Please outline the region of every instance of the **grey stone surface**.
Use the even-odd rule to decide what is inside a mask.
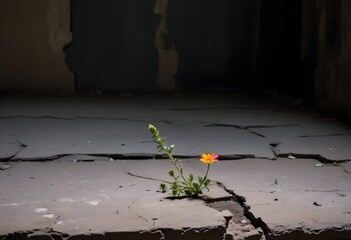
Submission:
[[[242,197],[250,208],[251,220],[265,230],[267,239],[308,239],[318,235],[318,239],[348,239],[351,233],[351,184],[350,180],[351,138],[350,126],[312,112],[291,108],[280,103],[254,98],[211,95],[198,96],[158,96],[34,98],[3,98],[0,104],[0,158],[7,167],[0,171],[0,236],[16,232],[15,239],[28,234],[41,238],[46,234],[67,234],[73,238],[82,235],[93,238],[105,237],[127,239],[160,239],[166,235],[175,239],[222,239],[226,232],[224,219],[220,212],[211,208],[203,200],[167,199],[168,195],[157,192],[158,182],[149,178],[168,180],[167,171],[172,165],[166,160],[126,160],[114,161],[114,158],[151,157],[158,153],[147,129],[149,123],[156,124],[168,144],[175,144],[174,154],[198,157],[202,152],[216,152],[224,159],[211,167],[210,178],[223,184],[227,189]],[[228,229],[234,233],[234,239],[243,239],[242,233],[253,228],[249,221],[234,223],[231,219]],[[204,174],[206,168],[196,159],[182,158],[186,173]],[[230,198],[230,194],[213,184],[210,191],[203,199],[210,201],[219,201]],[[291,154],[295,157],[284,159],[275,155],[286,156]],[[54,160],[40,163],[28,160]],[[303,158],[320,158],[324,165],[316,160]],[[236,216],[244,217],[233,210],[229,209]],[[230,159],[245,157],[239,161]]]
[[[258,98],[251,98],[214,95],[209,94],[197,96],[168,96],[98,97],[34,98],[3,98],[0,104],[1,111],[0,116],[0,158],[27,159],[53,157],[64,154],[154,154],[154,148],[146,128],[149,122],[157,125],[163,135],[167,136],[170,143],[176,145],[175,154],[196,156],[204,152],[219,152],[223,155],[230,155],[275,158],[275,154],[320,155],[325,158],[333,161],[348,160],[351,152],[348,146],[351,142],[351,131],[350,126],[343,125],[333,119],[326,118],[314,113],[295,109],[283,104]]]
[[[347,173],[351,174],[351,162],[349,161],[347,162],[341,163],[341,165],[346,173]]]
[[[285,155],[289,154],[306,155],[313,155],[315,156],[319,155],[324,158],[334,161],[343,160],[350,160],[351,158],[350,152],[351,140],[351,131],[350,126],[335,121],[327,120],[321,120],[309,123],[298,126],[267,128],[254,129],[256,132],[265,136],[271,140],[271,142],[277,142],[280,144],[276,147],[275,151],[277,155],[281,154]]]
[[[194,239],[201,239],[201,233],[209,232],[213,232],[209,239],[217,239],[225,234],[225,220],[220,212],[209,207],[202,200],[190,199],[167,199],[168,194],[157,192],[159,182],[131,176],[127,172],[142,172],[148,177],[157,168],[160,172],[159,178],[166,177],[168,164],[163,161],[148,161],[125,161],[65,162],[59,161],[40,163],[13,163],[11,168],[0,174],[0,237],[16,233],[58,233],[72,236],[96,234],[134,232],[139,233],[151,233],[157,230],[164,234],[172,229],[181,233],[169,233],[173,236],[179,234],[191,234],[200,233]],[[145,239],[141,236],[135,239]]]
[[[201,232],[208,239],[223,239],[226,222],[221,212],[210,207],[203,200],[179,199],[174,200],[168,199],[168,193],[158,192],[159,180],[168,180],[167,171],[172,165],[168,160],[129,160],[82,162],[56,160],[45,162],[13,162],[10,168],[0,172],[0,235],[5,236],[12,233],[64,234],[75,236],[94,234],[141,233],[153,234],[160,233],[172,236],[186,232]],[[236,194],[244,197],[254,220],[260,218],[271,233],[265,235],[267,239],[310,239],[306,237],[317,234],[321,239],[341,239],[351,233],[351,211],[350,207],[351,195],[351,177],[341,166],[331,166],[315,167],[316,161],[308,159],[279,159],[274,161],[265,159],[244,159],[232,161],[221,161],[213,165],[210,171],[210,178],[221,183]],[[197,175],[202,175],[207,168],[196,159],[182,160],[184,169]],[[248,225],[246,220],[239,229],[243,233],[252,230],[252,226]],[[203,239],[201,235],[194,234],[193,239]],[[242,217],[233,212],[234,218]],[[133,239],[144,239],[141,235]],[[157,235],[153,235],[156,239],[162,239]],[[215,209],[221,209],[221,204]],[[206,235],[209,230],[211,235]]]
[[[175,154],[196,156],[204,152],[218,152],[223,155],[252,156],[256,157],[275,158],[275,154],[285,155],[291,153],[305,155],[318,155],[334,161],[350,159],[351,151],[348,146],[351,142],[351,127],[312,112],[295,109],[283,104],[256,97],[236,96],[208,94],[207,95],[147,96],[114,97],[108,96],[97,97],[5,98],[0,102],[0,158],[4,160],[9,158],[18,159],[48,158],[64,154],[154,154],[154,148],[146,128],[149,122],[155,124],[168,139],[171,144],[176,144]]]
[[[261,234],[255,229],[256,230],[252,230],[248,232],[243,233],[243,236],[245,240],[260,240],[261,238]]]
[[[223,161],[213,169],[212,174],[228,188],[232,190],[237,194],[245,197],[246,203],[250,208],[251,213],[257,218],[261,218],[272,232],[267,237],[267,239],[276,239],[273,237],[284,239],[290,239],[287,235],[293,239],[305,239],[300,235],[307,234],[315,234],[319,233],[320,239],[344,239],[341,237],[351,233],[351,209],[349,204],[351,201],[351,179],[349,174],[345,172],[341,166],[332,166],[314,167],[318,161],[307,159],[279,159],[274,161],[261,159],[245,159],[247,160],[227,161]],[[329,235],[329,231],[334,231],[334,238]],[[341,229],[340,234],[336,233]]]

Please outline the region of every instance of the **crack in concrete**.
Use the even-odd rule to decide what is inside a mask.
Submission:
[[[133,200],[132,202],[128,207],[129,212],[132,213],[133,213],[141,219],[147,222],[149,221],[144,217],[139,214],[139,213],[132,211],[132,207],[134,204],[136,200],[137,202],[137,199]]]
[[[126,118],[106,117],[101,117],[81,116],[74,116],[74,115],[71,117],[59,117],[46,115],[44,116],[32,116],[16,115],[12,115],[10,116],[4,116],[0,117],[0,120],[7,119],[14,119],[18,118],[23,119],[41,119],[60,120],[70,121],[75,120],[82,120],[80,119],[87,120],[104,120],[123,121],[144,122],[149,121],[146,119],[140,119]],[[160,122],[165,122],[163,121],[162,121]]]
[[[310,154],[292,153],[279,153],[279,151],[278,149],[274,149],[275,153],[276,156],[279,157],[283,158],[287,158],[290,156],[292,156],[298,159],[313,159],[318,161],[326,165],[337,165],[337,164],[351,161],[351,159],[334,160],[328,159],[319,154]]]
[[[238,202],[243,208],[244,209],[243,214],[244,215],[250,220],[255,228],[262,228],[265,233],[269,233],[270,231],[267,225],[259,218],[254,217],[254,215],[249,211],[250,207],[245,204],[246,199],[245,198],[234,193],[234,191],[230,190],[225,187],[225,185],[220,182],[216,181],[214,181],[219,187],[223,189],[231,195],[234,197],[226,198],[220,198],[212,199],[205,196],[207,195],[201,195],[196,199],[200,199],[205,202],[208,203],[212,204],[217,202],[230,201],[238,200]],[[171,183],[169,182],[154,178],[146,177],[134,174],[128,172],[125,174],[127,174],[131,176],[145,179],[155,181],[164,182]],[[132,212],[131,209],[132,206],[136,200],[134,200],[128,207],[129,211]],[[133,212],[146,221],[148,220],[143,217],[141,216],[137,213]],[[175,197],[173,198],[178,199],[186,198],[188,197]],[[184,230],[184,234],[185,233],[190,230],[195,230],[193,229],[187,229],[189,230]],[[211,205],[206,205],[209,207],[213,208],[217,210],[219,210],[214,207],[211,207]]]
[[[351,172],[347,171],[342,165],[343,170],[348,174],[351,174]]]
[[[251,222],[253,226],[257,229],[257,228],[261,228],[263,230],[264,234],[265,235],[269,234],[271,231],[267,224],[259,217],[255,217],[253,213],[250,210],[250,205],[249,207],[246,203],[246,198],[243,196],[237,195],[234,191],[229,189],[223,184],[219,182],[216,183],[221,187],[227,192],[232,195],[233,195],[234,198],[238,200],[238,202],[244,209],[244,214]]]
[[[323,134],[319,135],[302,135],[298,137],[303,138],[307,138],[322,137],[332,137],[336,136],[334,137],[341,136],[351,136],[351,134]]]
[[[144,177],[146,176],[137,175],[129,172],[125,173],[131,176],[144,179],[151,180],[155,181],[162,182],[166,183],[171,184],[171,182],[163,180],[150,177]]]
[[[166,238],[164,233],[162,229],[154,229],[150,231],[141,231],[140,234],[148,233],[155,234],[159,234],[160,236],[160,240],[165,240]]]
[[[232,124],[222,124],[216,123],[213,123],[209,124],[203,126],[205,127],[229,127],[238,129],[246,131],[252,134],[260,137],[265,138],[265,136],[259,133],[249,129],[249,127],[245,126],[238,125]]]
[[[340,191],[341,190],[304,190],[304,192],[319,192],[332,193],[336,193]],[[297,191],[301,191],[299,190],[294,190]]]
[[[19,231],[0,236],[0,239],[4,240],[23,239],[48,239],[48,238],[52,240],[68,240],[71,236],[68,234],[56,231],[49,227],[42,229],[36,229],[24,231]]]
[[[22,161],[44,162],[48,161],[59,160],[65,157],[73,156],[78,156],[82,155],[94,157],[105,157],[111,160],[148,160],[163,159],[168,158],[163,154],[151,154],[143,153],[137,154],[133,153],[119,154],[96,154],[77,153],[73,154],[61,154],[49,156],[32,158],[13,158],[17,155],[11,156],[11,160],[19,162]],[[221,155],[218,160],[236,160],[250,158],[254,158],[255,155],[248,154],[238,154],[234,155],[229,154],[225,155]],[[174,155],[174,157],[183,159],[196,158],[200,155]],[[94,162],[96,159],[77,159],[76,162]],[[0,159],[0,162],[4,162],[8,161],[9,157]]]
[[[1,157],[0,162],[9,162],[15,158],[21,151],[27,147],[27,145],[17,140],[16,139],[16,143],[19,145],[19,149],[13,154],[8,157],[2,158]]]

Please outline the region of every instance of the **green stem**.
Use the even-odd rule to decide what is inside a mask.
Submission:
[[[189,184],[183,175],[181,170],[180,169],[182,168],[177,165],[177,161],[174,159],[172,155],[164,145],[162,141],[161,140],[161,145],[163,149],[171,160],[177,170],[179,174],[182,178],[184,182],[188,187],[189,185]]]
[[[201,190],[205,187],[202,186],[205,181],[207,180],[207,176],[210,168],[210,163],[208,163],[207,170],[205,175],[203,179],[200,183],[200,185],[199,189]]]
[[[204,178],[204,182],[207,178],[207,177],[210,167],[210,163],[208,163],[207,170]]]

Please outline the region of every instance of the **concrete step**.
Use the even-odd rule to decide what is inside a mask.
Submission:
[[[318,167],[318,161],[309,159],[279,159],[274,161],[265,159],[248,159],[220,161],[212,165],[209,177],[215,181],[210,190],[198,199],[184,198],[170,198],[169,193],[161,193],[158,188],[160,181],[170,181],[167,171],[173,165],[167,160],[121,160],[96,158],[86,161],[87,156],[72,156],[53,161],[39,162],[9,162],[8,167],[0,171],[0,239],[161,239],[238,239],[349,239],[351,232],[351,182],[350,175],[339,165],[326,165]],[[186,174],[202,175],[207,168],[197,159],[183,159],[182,163]]]

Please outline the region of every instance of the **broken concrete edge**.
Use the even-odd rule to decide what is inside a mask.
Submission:
[[[351,224],[338,227],[332,227],[324,229],[311,229],[303,227],[290,229],[284,229],[280,230],[276,229],[270,233],[265,235],[267,240],[293,240],[297,239],[302,240],[318,239],[319,240],[342,239],[350,239],[351,233]]]
[[[48,156],[44,156],[32,158],[16,158],[16,154],[9,156],[0,158],[0,162],[9,162],[34,161],[43,162],[47,161],[58,160],[64,157],[70,156],[74,157],[85,156],[89,156],[93,158],[99,157],[104,158],[108,158],[105,160],[146,160],[165,159],[168,157],[164,154],[160,154],[140,153],[122,153],[124,154],[114,153],[111,154],[107,153],[93,153],[95,154],[87,153],[76,153],[74,154],[63,154]],[[237,160],[249,158],[258,158],[254,155],[250,154],[228,154],[224,155],[220,155],[218,159],[223,161],[224,160]],[[201,155],[174,155],[175,158],[182,159],[199,158]],[[76,159],[79,161],[91,161],[95,159],[89,160],[81,159]]]
[[[217,182],[218,186],[222,187],[224,190],[233,196],[232,200],[235,201],[237,201],[244,209],[244,216],[248,219],[249,219],[252,225],[257,229],[259,228],[262,229],[262,230],[265,235],[270,233],[272,231],[271,230],[268,226],[260,217],[256,217],[250,210],[251,207],[246,204],[246,198],[235,193],[233,190],[229,189],[223,184],[219,182]]]
[[[184,228],[180,229],[164,228],[158,228],[147,230],[140,230],[128,232],[121,231],[121,232],[84,233],[80,234],[72,235],[55,231],[52,229],[34,229],[32,230],[15,232],[0,236],[0,240],[19,240],[30,239],[34,240],[39,239],[71,240],[91,239],[98,240],[96,239],[104,240],[115,239],[134,240],[138,239],[149,240],[174,239],[195,240],[207,239],[212,240],[220,240],[224,239],[226,229],[224,225],[220,225],[218,226],[212,226],[197,228]]]
[[[168,157],[163,154],[137,153],[98,153],[94,154],[88,153],[76,153],[72,154],[63,154],[48,156],[44,156],[32,158],[18,158],[14,155],[9,156],[0,158],[0,162],[9,162],[34,161],[43,162],[47,161],[58,160],[64,157],[70,156],[74,157],[85,156],[93,157],[91,160],[81,159],[76,159],[79,161],[93,161],[93,158],[107,158],[110,160],[146,160],[165,159]],[[263,157],[257,156],[250,154],[230,154],[220,155],[218,159],[222,161],[231,160],[238,160],[252,158],[264,159],[271,160],[275,160],[278,158],[287,158],[292,157],[300,159],[311,159],[319,161],[325,164],[337,164],[351,161],[351,158],[349,159],[333,160],[325,158],[318,154],[310,154],[288,153],[279,153],[275,152],[276,157],[272,158]],[[199,158],[199,155],[175,155],[174,157],[181,159]]]
[[[274,150],[274,152],[277,157],[284,158],[288,158],[292,156],[292,157],[302,159],[311,159],[316,160],[322,163],[327,164],[337,164],[351,161],[351,157],[350,159],[340,159],[336,160],[328,159],[324,157],[319,154],[309,154],[291,153],[279,153],[278,151]]]
[[[167,235],[167,239],[226,239],[228,224],[230,216],[224,212],[222,214],[224,222],[222,225],[197,228],[167,229],[161,228],[135,232],[125,232],[89,233],[79,234],[70,236],[68,233],[60,233],[56,232],[51,228],[47,228],[43,230],[37,230],[37,229],[26,231],[11,233],[4,235],[0,235],[0,240],[25,239],[52,239],[56,240],[89,239],[107,239],[124,237],[122,239],[140,239],[137,237],[142,237],[142,239],[164,239]],[[232,190],[228,189],[225,185],[219,182],[216,182],[218,186],[222,188],[227,192],[233,196],[231,197],[227,198],[212,199],[205,195],[197,198],[207,203],[210,202],[229,200],[237,202],[244,208],[244,216],[250,221],[249,223],[257,230],[261,229],[267,240],[274,239],[309,239],[318,235],[318,239],[324,240],[329,239],[349,239],[344,236],[350,236],[351,232],[351,224],[338,227],[331,227],[324,229],[317,230],[304,227],[284,228],[277,226],[269,226],[259,217],[254,215],[250,210],[250,206],[247,205],[245,197],[237,194]],[[255,231],[247,235],[247,240],[253,234],[258,237]],[[218,235],[217,230],[220,230],[225,235]],[[217,238],[210,238],[208,233]],[[156,234],[161,233],[160,237]]]
[[[34,157],[24,158],[16,158],[17,153],[10,156],[0,157],[0,162],[12,162],[33,161],[42,162],[49,161],[58,160],[62,158],[70,156],[74,157],[77,156],[77,161],[85,161],[87,162],[96,160],[94,158],[106,158],[106,160],[146,160],[167,159],[167,156],[164,154],[140,153],[93,153],[95,154],[87,153],[77,153],[71,154],[71,153],[55,155],[47,156]],[[232,160],[239,160],[243,159],[254,158],[272,160],[277,160],[277,158],[289,158],[291,157],[301,159],[311,159],[316,160],[327,165],[333,164],[334,165],[351,161],[351,159],[344,159],[336,160],[328,159],[318,154],[311,154],[289,153],[281,153],[276,149],[272,146],[272,150],[275,156],[272,158],[256,156],[252,154],[228,154],[220,155],[218,159],[221,161]],[[182,159],[199,158],[201,155],[196,154],[192,155],[174,155],[175,158]],[[79,156],[84,156],[93,157],[90,159],[79,159]]]
[[[51,228],[29,230],[25,231],[20,231],[0,236],[0,240],[25,239],[52,239],[56,240],[87,239],[111,239],[111,237],[115,238],[132,239],[165,239],[166,235],[168,239],[179,239],[192,240],[196,239],[223,240],[226,236],[229,222],[233,217],[233,213],[229,212],[229,210],[220,210],[209,205],[209,203],[224,201],[231,201],[239,203],[233,194],[227,191],[222,183],[215,182],[217,187],[223,189],[227,194],[222,193],[213,196],[204,194],[197,197],[192,197],[191,198],[200,200],[206,203],[207,207],[212,208],[219,212],[223,218],[223,224],[207,226],[198,228],[166,229],[160,228],[156,229],[140,230],[132,231],[127,233],[122,231],[109,233],[104,232],[100,233],[91,232],[79,233],[73,236],[72,234],[58,232]],[[190,198],[190,197],[173,197],[173,199],[181,199]],[[247,224],[255,228],[249,220]],[[161,233],[160,236],[154,234]]]

